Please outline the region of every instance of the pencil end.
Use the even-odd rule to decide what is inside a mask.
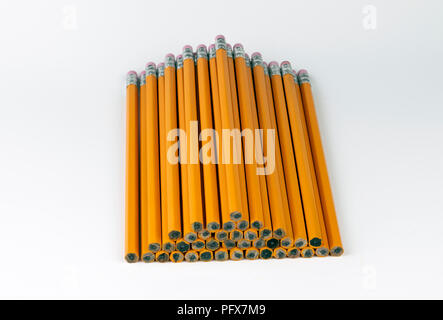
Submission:
[[[129,253],[125,256],[125,260],[129,263],[134,263],[138,261],[139,259],[137,254],[133,253]]]

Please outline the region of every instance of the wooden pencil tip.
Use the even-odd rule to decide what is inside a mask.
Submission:
[[[142,261],[143,259],[143,262],[147,263],[154,262],[155,260],[155,254],[151,252],[146,252],[148,253],[143,254]]]
[[[235,248],[230,251],[230,256],[231,260],[238,261],[244,259],[244,256],[243,251],[237,248]]]
[[[288,257],[291,258],[296,258],[300,256],[300,250],[296,248],[292,248],[288,250]]]
[[[194,262],[198,261],[198,254],[196,252],[190,251],[186,253],[184,257],[187,262]]]
[[[138,261],[139,259],[137,254],[133,253],[129,253],[125,256],[125,260],[129,263],[134,263]]]
[[[216,261],[226,261],[228,258],[228,253],[226,249],[222,248],[221,248],[216,251],[214,256]]]
[[[281,259],[286,258],[287,255],[286,250],[285,250],[282,248],[276,248],[274,251],[274,257],[278,259]]]
[[[322,242],[323,241],[319,238],[317,237],[313,237],[315,238],[310,239],[309,244],[313,247],[317,247],[321,246]]]
[[[250,260],[254,260],[258,258],[259,256],[259,251],[255,248],[250,248],[246,250],[246,259]]]
[[[260,257],[263,259],[268,259],[272,258],[272,254],[273,254],[272,250],[271,250],[268,248],[264,248],[260,250]]]
[[[301,253],[302,257],[306,258],[310,258],[314,256],[314,253],[313,249],[308,247],[309,248],[304,248]]]
[[[247,220],[240,220],[237,224],[237,228],[242,231],[245,231],[249,226],[249,221]]]
[[[264,248],[266,244],[265,240],[260,238],[253,241],[253,246],[258,249]]]
[[[331,256],[341,256],[344,252],[343,248],[338,246],[336,246],[332,248],[330,252]]]
[[[267,239],[266,245],[268,248],[273,249],[277,248],[279,245],[279,240],[276,239],[276,238],[272,238],[268,240]]]
[[[318,257],[325,257],[329,255],[329,249],[325,247],[321,247],[317,248],[315,252]]]
[[[200,260],[202,261],[206,261],[204,262],[212,260],[212,252],[207,250],[200,252]]]

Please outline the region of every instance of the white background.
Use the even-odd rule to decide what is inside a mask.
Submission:
[[[443,1],[377,1],[373,0],[311,1],[149,1],[9,1],[0,3],[0,298],[270,298],[443,298],[442,252],[443,234],[443,85]],[[123,210],[125,74],[130,69],[141,71],[147,61],[160,62],[168,52],[179,53],[184,45],[210,44],[217,34],[224,34],[231,44],[242,42],[249,53],[260,51],[266,61],[289,59],[296,68],[307,68],[310,72],[345,251],[344,257],[270,261],[180,264],[127,264],[123,262],[124,230]],[[376,28],[367,30],[368,15],[364,9],[368,4],[376,7]]]

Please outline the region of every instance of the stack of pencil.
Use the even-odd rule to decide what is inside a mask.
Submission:
[[[156,64],[150,61],[139,75],[134,71],[127,73],[126,94],[126,221],[125,258],[127,262],[166,262],[257,259],[340,256],[343,251],[314,104],[309,76],[306,70],[294,71],[289,61],[264,63],[260,53],[253,53],[250,58],[240,43],[230,47],[223,36],[217,36],[211,46],[199,45],[194,52],[191,46],[185,46],[180,55],[167,54],[163,63]]]

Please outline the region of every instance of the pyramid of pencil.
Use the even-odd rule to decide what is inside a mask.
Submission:
[[[250,58],[240,43],[230,47],[223,36],[217,36],[211,46],[199,45],[194,53],[193,47],[186,45],[180,55],[167,54],[163,63],[156,64],[150,61],[139,75],[134,71],[128,72],[126,82],[126,119],[125,258],[127,262],[166,262],[257,259],[340,256],[343,251],[311,88],[310,78],[306,70],[294,71],[289,61],[264,63],[260,53],[253,53]]]

